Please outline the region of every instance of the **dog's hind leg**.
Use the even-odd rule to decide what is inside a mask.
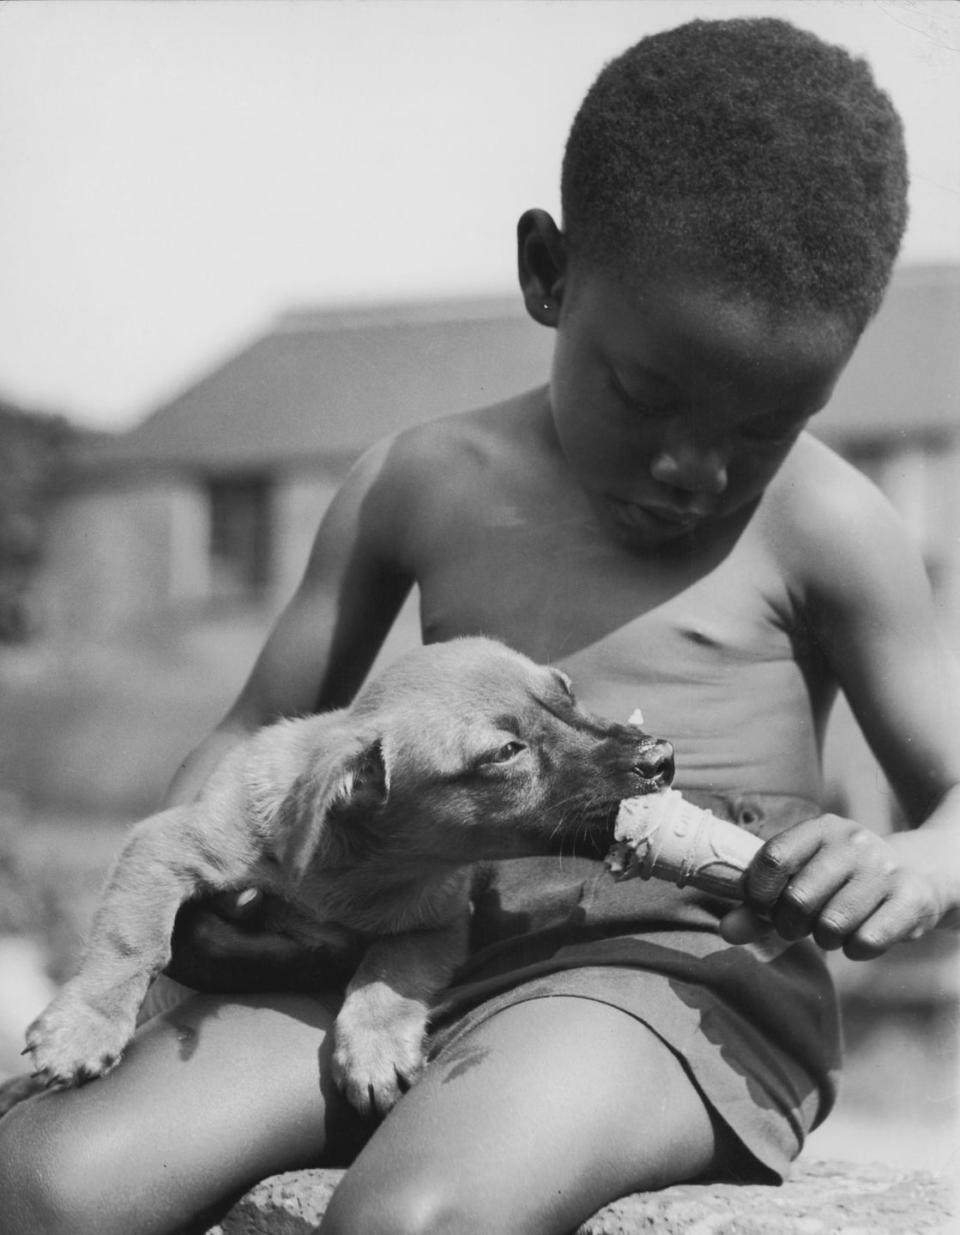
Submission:
[[[238,878],[249,872],[248,855],[239,855],[235,874],[209,855],[209,846],[203,843],[203,830],[208,822],[201,807],[185,806],[162,812],[134,827],[113,868],[92,926],[79,971],[27,1029],[27,1046],[33,1058],[35,1073],[49,1084],[68,1085],[103,1074],[115,1065],[134,1031],[135,1019],[150,980],[168,963],[173,922],[180,904],[203,888],[228,887],[231,874]]]

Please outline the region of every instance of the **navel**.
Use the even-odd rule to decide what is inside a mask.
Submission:
[[[701,625],[686,625],[679,628],[679,632],[682,638],[699,647],[718,649],[723,646],[721,640],[709,629]]]

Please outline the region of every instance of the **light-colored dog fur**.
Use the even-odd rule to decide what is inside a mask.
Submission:
[[[35,1067],[44,1083],[64,1086],[101,1075],[115,1065],[134,1030],[135,1018],[150,981],[169,963],[174,919],[183,902],[201,895],[254,886],[283,896],[302,925],[305,942],[321,942],[334,951],[361,943],[365,948],[335,1023],[334,1076],[351,1103],[362,1111],[388,1109],[421,1069],[430,1002],[465,957],[471,865],[474,861],[571,849],[577,836],[608,842],[618,800],[663,785],[672,777],[671,749],[634,727],[600,721],[575,705],[567,678],[492,641],[474,638],[423,648],[401,659],[364,688],[350,708],[270,725],[235,747],[219,766],[196,803],[161,812],[134,827],[111,872],[80,970],[26,1032]]]

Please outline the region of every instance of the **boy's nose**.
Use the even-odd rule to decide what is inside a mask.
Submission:
[[[692,494],[719,497],[727,488],[727,463],[725,455],[716,447],[683,446],[662,451],[653,458],[650,467],[651,476],[660,483]]]

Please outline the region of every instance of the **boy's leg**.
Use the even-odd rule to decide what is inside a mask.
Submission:
[[[459,1235],[565,1235],[611,1199],[635,1190],[657,1188],[722,1168],[739,1143],[708,1108],[676,1056],[647,1026],[619,1010],[587,999],[550,996],[515,1005],[493,1016],[432,1065],[369,1141],[337,1190],[320,1231],[325,1235],[422,1235],[455,1232]]]
[[[267,1174],[320,1162],[326,1145],[339,1142],[346,1163],[364,1139],[361,1124],[330,1085],[328,1067],[329,1031],[338,1003],[299,996],[250,997],[234,1001],[199,995],[141,1029],[117,1070],[79,1089],[42,1095],[15,1107],[0,1123],[0,1206],[5,1234],[149,1235],[197,1229],[197,1214],[211,1213]]]

